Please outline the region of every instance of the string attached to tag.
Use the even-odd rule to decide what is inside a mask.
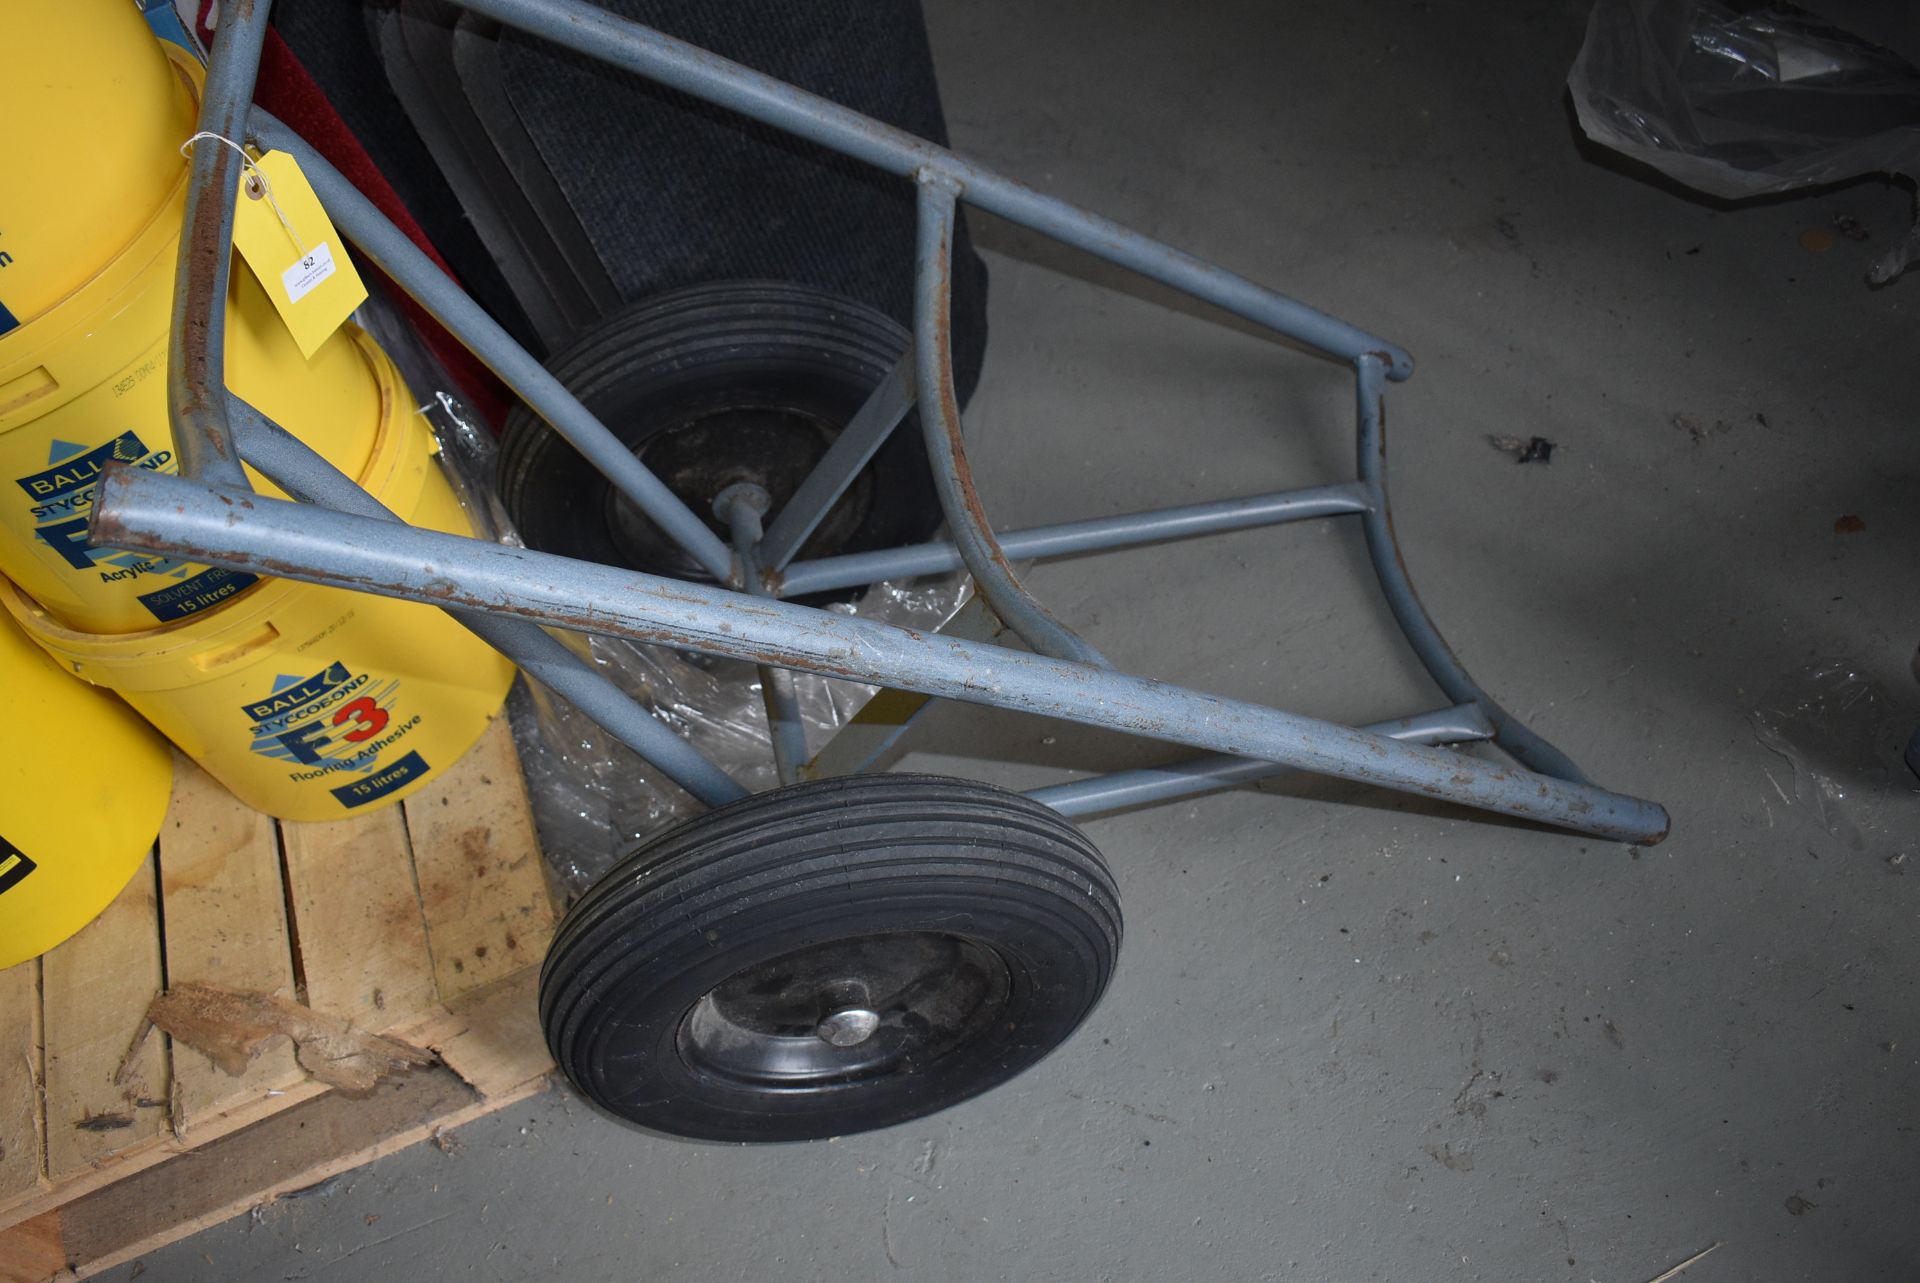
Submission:
[[[240,157],[247,175],[245,189],[250,197],[257,199],[264,198],[272,209],[280,224],[301,254],[305,255],[310,248],[280,206],[267,176],[242,145],[215,132],[202,130],[197,132],[182,143],[179,149],[183,157],[188,157],[195,142],[204,139],[215,141],[235,151]]]
[[[239,153],[244,163],[236,185],[248,199],[237,199],[233,208],[232,246],[249,268],[304,357],[310,360],[366,298],[366,292],[319,198],[294,157],[284,151],[267,150],[255,158],[237,142],[212,131],[198,131],[181,146],[183,156],[204,139]]]

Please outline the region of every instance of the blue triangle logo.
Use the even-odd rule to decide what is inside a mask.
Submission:
[[[306,679],[300,677],[281,674],[276,676],[270,693],[277,693],[292,686],[298,685]]]
[[[56,439],[50,443],[48,460],[48,464],[55,464],[67,459],[85,452],[89,447]]]

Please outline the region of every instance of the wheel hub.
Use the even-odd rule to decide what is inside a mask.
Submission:
[[[773,512],[785,504],[832,443],[838,429],[800,411],[774,408],[731,408],[707,414],[648,437],[636,453],[650,471],[724,539],[731,534],[714,515],[714,501],[727,487],[743,484],[757,485],[769,495]],[[631,564],[684,578],[709,577],[622,494],[608,486],[606,524],[616,548]],[[808,545],[813,556],[839,548],[865,519],[871,500],[872,480],[863,472],[821,523]]]
[[[984,1032],[1009,999],[1009,969],[991,949],[956,936],[916,932],[853,938],[810,947],[743,970],[702,997],[683,1021],[677,1041],[681,1057],[696,1071],[761,1091],[818,1091],[891,1073],[911,1072]]]
[[[866,1008],[852,1007],[829,1014],[816,1028],[816,1036],[836,1048],[854,1047],[867,1040],[877,1030],[881,1020],[880,1014]]]

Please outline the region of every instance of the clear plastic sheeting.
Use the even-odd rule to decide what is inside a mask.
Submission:
[[[444,470],[478,537],[521,547],[521,542],[491,483],[497,451],[494,436],[454,393],[441,389],[427,393],[416,409],[429,423],[439,448]]]
[[[577,894],[640,841],[703,808],[568,702],[535,685],[529,694],[539,741],[529,744],[516,729],[548,861],[569,891]],[[750,791],[764,790],[778,784],[757,668],[739,661],[717,660],[614,638],[560,634],[568,644]],[[882,623],[924,631],[939,629],[964,603],[968,581],[964,576],[948,575],[874,586],[858,602],[829,608]],[[797,673],[795,683],[810,752],[818,752],[872,695],[876,687]]]
[[[1920,790],[1901,764],[1901,745],[1906,737],[1899,711],[1883,686],[1849,659],[1827,659],[1793,672],[1769,690],[1749,715],[1758,740],[1790,763],[1792,774],[1790,792],[1769,772],[1773,790],[1790,805],[1804,807],[1828,832],[1854,850],[1879,854],[1900,867],[1920,849]]]
[[[381,295],[371,295],[355,317],[392,360],[415,399],[415,411],[426,420],[435,437],[445,473],[477,536],[513,546],[522,545],[492,486],[497,450],[495,428],[473,412],[453,390],[452,380],[414,332]]]
[[[1788,4],[1732,5],[1706,0],[1598,0],[1567,82],[1582,129],[1594,141],[1645,163],[1690,188],[1734,200],[1884,172],[1914,183],[1920,172],[1920,70],[1898,53],[1842,26],[1857,5],[1828,5],[1837,21]],[[1869,277],[1880,282],[1897,274],[1920,247],[1919,229],[1875,264]],[[1907,30],[1883,15],[1871,20],[1891,33]]]

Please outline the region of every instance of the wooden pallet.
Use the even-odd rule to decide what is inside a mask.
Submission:
[[[154,856],[99,919],[42,958],[0,972],[0,1283],[83,1278],[256,1205],[508,1104],[538,1088],[551,1068],[534,1012],[533,984],[555,920],[521,774],[504,717],[435,785],[398,805],[342,822],[280,824],[245,807],[186,759],[177,757],[173,798]],[[237,1076],[155,1030],[129,1054],[149,1003],[164,986],[186,981],[278,994],[437,1053],[438,1063],[382,1082],[370,1097],[352,1100],[310,1079],[278,1037]]]

